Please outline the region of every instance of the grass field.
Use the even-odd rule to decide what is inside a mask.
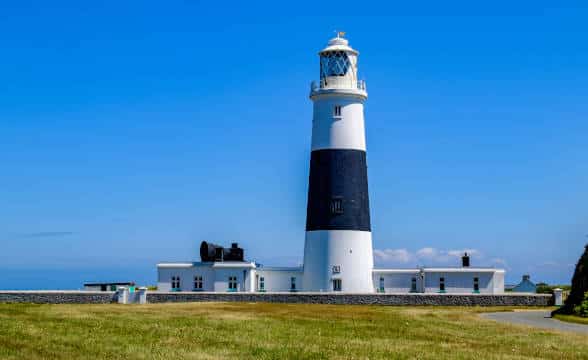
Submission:
[[[476,308],[403,307],[242,303],[188,303],[190,304],[108,305],[56,305],[0,304],[0,359],[212,359],[222,358],[245,359],[414,359],[523,359],[540,358],[563,359],[588,359],[588,336],[570,333],[563,333],[502,324],[479,318],[477,313],[496,309]]]

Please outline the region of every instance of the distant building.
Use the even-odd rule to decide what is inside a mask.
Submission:
[[[84,283],[84,290],[89,291],[116,291],[120,287],[125,286],[123,287],[134,288],[136,283],[132,282],[94,282],[92,283]]]
[[[530,275],[526,274],[527,275],[523,275],[522,280],[521,282],[512,288],[512,292],[536,293],[536,284],[535,284],[531,281],[530,280]]]

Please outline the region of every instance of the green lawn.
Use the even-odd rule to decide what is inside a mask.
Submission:
[[[470,359],[506,359],[541,358],[564,359],[588,358],[588,336],[570,333],[563,333],[502,324],[479,318],[477,312],[497,309],[479,308],[402,307],[242,303],[187,303],[188,304],[108,305],[56,305],[0,304],[0,359],[211,359],[222,358],[245,359],[382,359],[399,358],[440,359],[447,358]]]

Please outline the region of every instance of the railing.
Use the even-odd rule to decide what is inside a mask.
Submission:
[[[321,89],[355,89],[363,91],[366,91],[366,84],[364,80],[357,80],[345,78],[332,78],[328,79],[323,78],[319,82],[315,81],[311,81],[311,94]]]

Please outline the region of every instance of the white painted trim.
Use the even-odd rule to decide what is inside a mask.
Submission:
[[[214,268],[256,268],[256,267],[255,263],[251,262],[252,263],[236,262],[214,262],[212,266]]]
[[[397,273],[419,273],[420,271],[420,269],[373,269],[372,273],[376,274]]]

